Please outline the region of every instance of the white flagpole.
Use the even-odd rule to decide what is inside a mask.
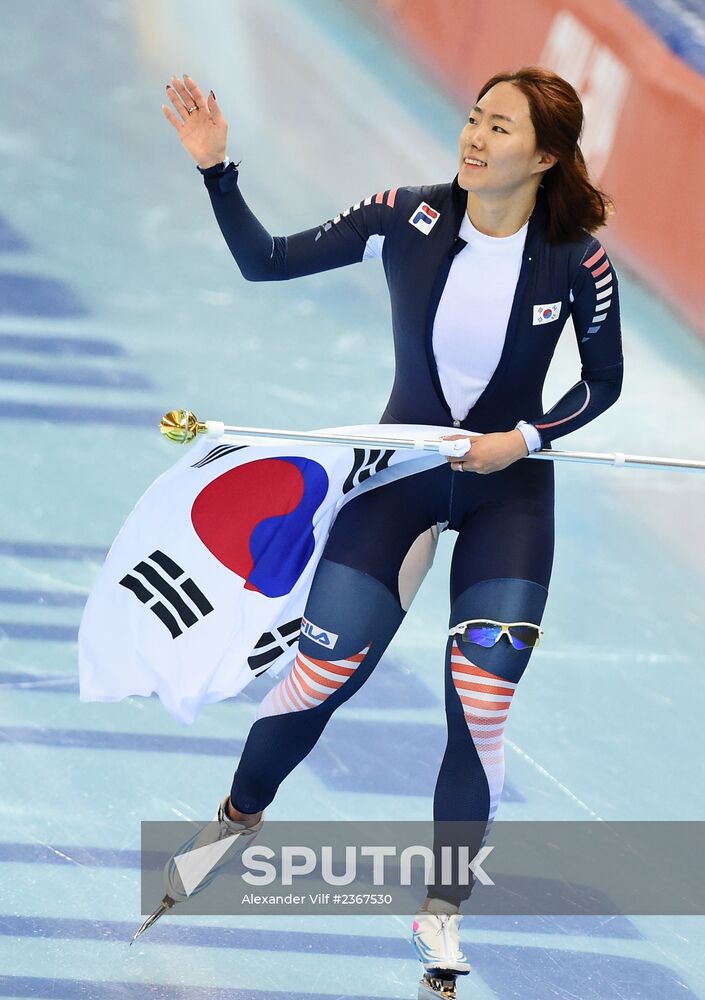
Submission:
[[[184,443],[203,433],[213,436],[229,435],[238,440],[264,440],[272,443],[282,441],[386,449],[412,449],[438,453],[450,457],[462,457],[469,450],[464,439],[453,440],[401,437],[390,435],[352,435],[316,432],[308,432],[229,425],[219,421],[200,422],[191,411],[177,410],[166,413],[160,424],[161,432],[175,442]],[[599,453],[543,449],[526,456],[533,459],[609,465],[620,468],[624,467],[705,472],[705,461],[653,456],[634,455],[621,453]],[[463,435],[470,438],[483,436],[462,430]],[[448,434],[459,433],[448,427]]]

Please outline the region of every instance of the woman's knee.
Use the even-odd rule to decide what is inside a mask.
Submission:
[[[302,620],[301,633],[294,662],[288,674],[267,694],[258,711],[258,718],[311,710],[327,716],[356,692],[370,675],[405,615],[394,597],[377,579],[350,567],[324,560],[319,565]]]
[[[548,594],[547,588],[528,579],[496,578],[476,582],[463,591],[452,603],[450,619],[451,630],[464,622],[476,620],[508,624],[520,622],[540,625]],[[483,646],[472,642],[465,633],[452,636],[457,654],[488,673],[515,683],[519,680],[528,663],[533,648],[516,649],[505,633],[493,646]]]

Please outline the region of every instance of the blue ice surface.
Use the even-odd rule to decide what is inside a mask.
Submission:
[[[0,277],[0,315],[9,316],[41,316],[55,318],[83,316],[87,311],[77,297],[67,285],[53,278],[9,272],[1,272]]]
[[[0,253],[22,253],[26,252],[30,249],[28,241],[15,229],[6,217],[0,215]]]
[[[106,339],[51,335],[44,336],[40,334],[2,332],[0,336],[0,350],[6,354],[44,354],[62,357],[81,356],[111,357],[122,356],[124,352],[120,344]]]
[[[242,156],[242,188],[265,224],[281,234],[309,227],[379,189],[452,177],[461,113],[373,30],[338,3],[217,0],[195,13],[191,0],[130,5],[91,0],[56,7],[26,0],[0,39],[0,74],[17,99],[4,106],[0,270],[0,392],[5,420],[0,552],[0,997],[379,998],[414,996],[419,970],[407,939],[409,920],[389,917],[165,918],[131,950],[126,945],[139,922],[140,820],[208,817],[226,789],[267,677],[260,678],[240,698],[208,708],[189,730],[175,725],[154,697],[109,706],[78,702],[75,636],[82,605],[112,540],[139,494],[179,455],[155,433],[160,414],[176,405],[239,423],[306,428],[376,421],[392,377],[388,303],[379,267],[368,265],[265,288],[243,282],[223,247],[197,174],[159,110],[166,78],[184,67],[215,90],[232,126],[231,155]],[[703,635],[703,480],[695,476],[558,466],[557,554],[542,643],[521,685],[508,725],[507,779],[500,816],[506,819],[704,819],[705,809]],[[450,540],[443,537],[439,555],[394,645],[360,695],[339,711],[311,756],[282,787],[272,819],[428,818],[434,775],[444,746],[442,680]],[[459,988],[460,997],[610,1000],[705,997],[705,919],[668,917],[475,917],[467,915],[462,937],[475,971]],[[618,405],[571,439],[565,447],[702,457],[704,344],[640,283],[621,273],[627,379]],[[577,353],[565,336],[545,390],[553,400],[578,378]]]

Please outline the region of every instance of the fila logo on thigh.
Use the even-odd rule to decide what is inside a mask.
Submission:
[[[412,225],[425,235],[429,233],[440,217],[440,213],[424,202],[421,202],[412,214],[408,221]]]
[[[306,636],[313,641],[322,645],[329,649],[333,649],[339,639],[339,635],[335,633],[327,631],[317,626],[302,616],[301,623],[301,634]]]

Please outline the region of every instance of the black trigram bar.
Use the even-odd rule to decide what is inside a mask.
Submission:
[[[280,625],[272,631],[264,633],[258,641],[253,652],[248,658],[248,664],[255,674],[263,673],[273,663],[291,646],[298,641],[300,633],[301,617]]]
[[[180,585],[181,588],[194,603],[204,616],[214,609],[212,607],[205,596],[190,578],[183,581]],[[154,562],[157,562],[169,575],[174,581],[185,572],[170,558],[158,550],[157,550],[148,557]]]
[[[390,460],[395,450],[365,449],[355,448],[354,453],[354,461],[353,466],[342,488],[344,494],[348,492],[371,476],[387,468]]]
[[[120,581],[120,585],[133,592],[144,605],[162,621],[174,639],[183,633],[183,626],[188,628],[202,620],[182,597],[180,591],[191,600],[203,617],[213,611],[213,606],[191,578],[187,578],[175,587],[164,578],[154,565],[141,561],[132,570],[140,576],[128,574]],[[183,576],[185,571],[168,556],[159,550],[155,550],[148,558],[174,581]],[[148,603],[160,595],[163,599]]]
[[[201,468],[223,457],[236,451],[241,450],[248,446],[230,446],[221,444],[212,449],[200,460],[191,466],[193,468]]]
[[[174,639],[183,632],[182,631],[176,619],[162,603],[157,601],[149,608],[162,622],[167,628]],[[120,582],[120,584],[134,593],[142,603],[146,605],[154,598],[154,594],[150,591],[135,577],[127,575]]]
[[[184,573],[184,570],[169,557],[157,549],[148,557],[154,562],[161,566],[168,574],[171,578],[175,580]]]

